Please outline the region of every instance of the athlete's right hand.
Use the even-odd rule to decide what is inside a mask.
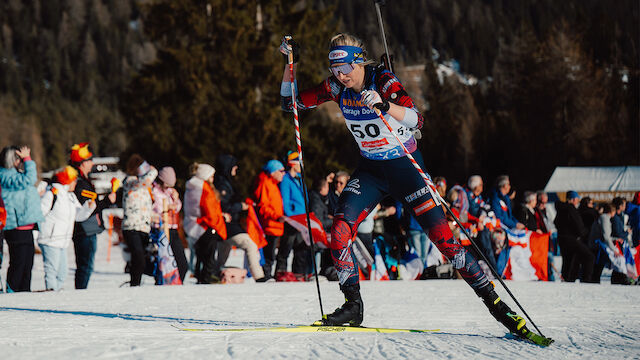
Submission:
[[[284,55],[285,62],[288,62],[288,57],[291,52],[293,55],[293,63],[297,63],[299,59],[300,48],[298,44],[292,39],[287,39],[287,37],[283,37],[282,42],[278,50]]]

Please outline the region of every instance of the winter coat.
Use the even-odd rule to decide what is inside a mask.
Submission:
[[[2,199],[2,190],[0,187],[0,230],[1,232],[6,223],[7,214],[5,209],[3,200]]]
[[[214,181],[214,185],[220,194],[221,208],[223,212],[230,214],[232,221],[226,224],[228,237],[232,237],[237,234],[245,232],[239,223],[242,210],[242,202],[237,201],[235,191],[232,184],[232,180],[231,169],[237,164],[237,160],[231,155],[220,155],[216,160],[216,171]]]
[[[589,206],[584,206],[581,204],[578,208],[578,212],[579,212],[582,219],[584,225],[587,229],[591,229],[592,226],[596,220],[599,216],[600,215],[596,209],[588,207]]]
[[[168,223],[170,229],[178,229],[179,223],[179,214],[182,207],[182,203],[178,196],[174,203],[174,201],[171,195],[176,190],[172,188],[164,189],[161,185],[154,183],[152,188],[153,204],[153,213],[157,216],[159,221],[163,221],[163,201],[166,201],[167,206],[174,205],[174,210],[169,210],[169,213],[167,217]],[[160,228],[160,222],[153,222],[153,228]]]
[[[186,184],[186,189],[184,197],[184,229],[191,241],[196,241],[209,229],[213,229],[224,241],[227,237],[227,231],[221,208],[220,203],[212,186],[207,182],[194,176]]]
[[[521,204],[519,208],[518,215],[517,219],[523,224],[524,224],[527,229],[534,231],[538,230],[535,212],[536,211],[532,212],[525,204]]]
[[[51,189],[46,191],[41,200],[41,209],[45,219],[40,231],[37,243],[59,248],[67,248],[72,239],[74,227],[76,221],[84,221],[92,214],[96,207],[96,202],[86,202],[82,206],[73,192],[69,192],[68,185],[64,185],[57,183],[53,183]]]
[[[282,197],[284,213],[286,216],[290,216],[302,214],[306,212],[301,179],[300,177],[292,177],[288,171],[284,176],[282,181],[279,185],[280,191]]]
[[[611,250],[615,252],[616,250],[611,233],[611,217],[607,214],[601,214],[597,220],[593,224],[589,234],[588,246],[591,250],[595,251],[598,249],[598,245],[596,243],[596,239],[601,241],[608,246]]]
[[[636,247],[640,244],[640,205],[635,204],[631,202],[628,202],[625,211],[626,214],[629,215],[629,224],[632,230],[632,234],[633,246]]]
[[[557,215],[555,219],[555,224],[558,231],[558,237],[571,238],[576,239],[585,237],[588,233],[588,229],[585,228],[581,217],[577,209],[572,204],[565,202],[556,202]]]
[[[491,207],[494,212],[496,217],[505,225],[510,228],[515,228],[518,222],[518,221],[513,214],[512,210],[511,201],[508,195],[504,195],[497,189],[493,189],[490,195],[489,199]]]
[[[276,220],[284,215],[283,204],[282,197],[277,183],[268,173],[260,172],[253,194],[257,205],[258,211],[257,211],[260,222],[266,235],[275,236],[281,236],[284,232],[284,224]]]
[[[44,220],[40,207],[40,197],[35,186],[37,179],[37,173],[35,161],[28,160],[24,162],[25,172],[19,172],[16,168],[7,169],[0,166],[0,186],[2,189],[2,197],[7,215],[6,224],[3,230],[11,230],[17,227],[33,224],[41,225]]]
[[[325,232],[329,233],[334,219],[329,218],[329,202],[328,195],[326,196],[322,195],[318,192],[314,190],[310,192],[310,209],[316,216],[321,222]]]
[[[82,238],[88,236],[96,235],[104,231],[104,225],[101,216],[102,210],[110,205],[110,201],[106,197],[101,200],[96,199],[96,207],[92,214],[84,221],[76,223],[74,230],[74,238]],[[76,168],[79,174],[76,186],[74,192],[78,201],[83,204],[90,199],[82,195],[83,190],[95,193],[96,191],[90,180],[86,177]]]
[[[622,239],[625,241],[629,240],[628,239],[628,233],[624,228],[624,221],[623,214],[617,214],[617,213],[611,218],[612,234],[613,237]]]
[[[122,229],[138,231],[146,233],[150,233],[151,229],[151,219],[153,211],[153,203],[151,189],[152,184],[159,172],[154,168],[152,168],[144,175],[139,177],[135,176],[128,176],[124,181],[122,185],[123,191],[123,205],[124,215],[122,223]]]

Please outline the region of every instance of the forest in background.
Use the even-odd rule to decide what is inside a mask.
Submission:
[[[327,76],[326,50],[329,36],[343,30],[363,37],[373,58],[378,58],[383,51],[373,0],[310,1],[134,0],[1,0],[0,13],[0,145],[23,143],[31,145],[42,170],[64,165],[70,147],[74,142],[91,141],[96,154],[108,156],[138,152],[158,165],[173,165],[183,175],[191,161],[211,161],[220,153],[233,153],[241,160],[240,185],[246,190],[260,164],[295,147],[291,115],[280,112],[279,86],[284,61],[276,49],[283,34],[293,34],[303,48],[298,78],[301,88],[317,83]],[[489,183],[497,174],[508,173],[519,190],[542,188],[555,166],[606,165],[640,165],[639,68],[640,31],[637,1],[463,0],[394,0],[382,7],[389,45],[399,74],[405,66],[424,65],[419,86],[425,105],[420,109],[427,119],[420,143],[430,174],[447,176],[450,183],[464,181],[469,174],[482,174]],[[339,168],[352,169],[357,162],[358,152],[343,124],[330,120],[327,111],[301,113],[306,164],[310,178]],[[478,78],[476,85],[465,85],[454,75],[438,81],[436,66],[453,58],[460,66],[460,73]]]

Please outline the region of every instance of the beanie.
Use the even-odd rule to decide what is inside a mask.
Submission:
[[[205,164],[199,164],[197,168],[195,176],[204,181],[207,181],[210,177],[214,175],[215,171],[215,170],[211,165]]]
[[[71,162],[76,163],[80,163],[84,161],[92,158],[93,154],[89,150],[89,142],[77,144],[72,145],[70,157]]]
[[[76,180],[78,174],[77,170],[70,166],[67,166],[64,168],[59,172],[55,175],[56,179],[57,182],[63,185],[67,185],[71,183],[75,180]]]
[[[279,170],[285,169],[284,168],[284,166],[280,161],[276,160],[270,160],[264,165],[263,169],[265,173],[270,174]]]
[[[158,175],[158,179],[161,180],[164,185],[168,187],[174,187],[176,182],[176,175],[174,169],[171,167],[164,167],[159,171]]]

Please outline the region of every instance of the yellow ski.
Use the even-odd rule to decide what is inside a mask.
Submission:
[[[302,325],[298,326],[287,326],[273,327],[251,328],[185,328],[175,327],[182,331],[205,332],[240,332],[255,331],[274,332],[297,333],[324,332],[338,333],[345,332],[372,333],[427,333],[440,331],[440,329],[404,329],[386,328],[364,327],[340,326],[319,326]]]

